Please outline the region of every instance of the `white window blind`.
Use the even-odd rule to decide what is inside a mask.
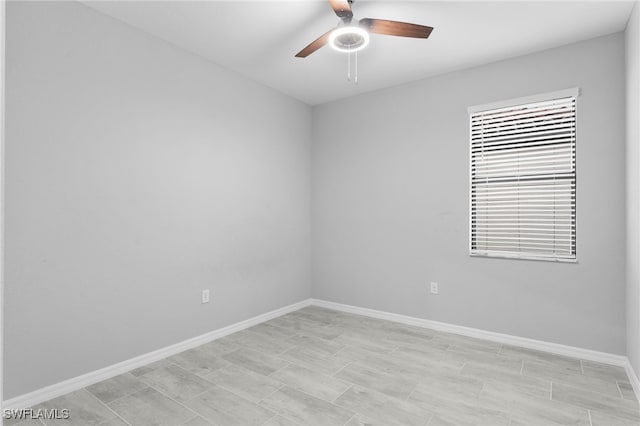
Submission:
[[[574,261],[576,253],[576,96],[563,98],[480,111],[470,112],[471,150],[471,206],[470,247],[472,255],[478,255]]]

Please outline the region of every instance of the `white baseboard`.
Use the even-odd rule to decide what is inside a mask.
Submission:
[[[640,382],[637,375],[630,362],[628,358],[627,358],[624,366],[635,394],[639,401],[640,403]]]
[[[254,317],[183,341],[95,371],[60,382],[4,401],[2,409],[15,409],[28,408],[43,402],[127,372],[131,370],[212,341],[307,306],[311,304],[311,298]]]
[[[626,356],[618,355],[570,346],[515,336],[462,326],[413,317],[382,311],[315,299],[311,299],[311,304],[330,309],[392,321],[471,337],[532,349],[538,350],[580,359],[594,361],[623,367],[627,369],[633,371]],[[637,391],[635,395],[640,395]]]

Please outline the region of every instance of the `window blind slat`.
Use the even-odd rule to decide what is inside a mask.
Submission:
[[[532,158],[547,158],[556,155],[563,155],[572,156],[575,154],[568,143],[567,146],[558,146],[544,147],[546,146],[531,148],[521,148],[505,150],[489,151],[484,151],[482,155],[477,159],[484,161],[493,161],[509,159],[517,159],[525,156],[529,156]]]
[[[477,129],[479,133],[471,139],[474,143],[486,143],[495,141],[510,140],[519,140],[527,138],[544,139],[552,139],[556,136],[565,136],[571,128],[571,126],[565,126],[565,127],[550,129],[535,128],[527,129],[526,131],[522,130],[514,131],[503,131],[502,129],[498,129],[495,133],[488,133],[482,132],[483,128]]]
[[[534,114],[538,116],[544,115],[544,111],[555,110],[560,110],[564,108],[565,110],[573,112],[575,110],[562,101],[565,99],[575,99],[573,98],[564,98],[556,101],[548,101],[521,105],[485,111],[479,111],[472,114],[472,120],[483,118],[502,118],[513,119],[513,117],[521,117],[528,114],[529,115]]]
[[[546,174],[542,174],[530,176],[525,175],[517,176],[494,176],[491,178],[491,182],[505,184],[512,182],[519,182],[523,183],[528,182],[554,182],[559,181],[562,179],[570,179],[574,175],[575,171],[559,174],[558,173]],[[487,183],[487,177],[474,177],[472,172],[472,183],[476,184]]]
[[[571,143],[575,136],[571,133],[565,133],[561,134],[558,134],[553,137],[548,136],[531,134],[523,135],[519,138],[501,138],[497,137],[483,140],[481,139],[472,140],[473,149],[486,151],[492,148],[495,150],[502,149],[511,149],[513,144],[517,147],[544,145],[554,145],[571,144]],[[523,143],[525,142],[530,142],[527,144]]]
[[[541,122],[536,116],[525,120],[519,120],[515,123],[510,124],[502,123],[497,123],[479,122],[476,124],[472,125],[472,139],[476,136],[485,136],[495,134],[502,132],[509,132],[514,131],[518,133],[525,130],[532,129],[543,129],[571,127],[573,122],[574,114],[560,114]]]
[[[496,120],[485,117],[477,120],[471,123],[471,127],[472,133],[481,134],[485,135],[498,132],[502,130],[507,131],[522,129],[538,128],[556,125],[564,127],[572,127],[575,117],[574,113],[560,112],[554,113],[548,113],[542,117],[531,113],[528,117],[522,117],[518,119],[510,118],[508,120],[500,119]]]

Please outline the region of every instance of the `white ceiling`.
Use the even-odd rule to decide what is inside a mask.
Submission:
[[[350,83],[346,80],[347,54],[337,52],[326,46],[304,59],[293,57],[296,53],[317,37],[336,25],[339,21],[326,1],[305,0],[289,1],[175,1],[84,1],[89,6],[245,76],[312,105],[452,71],[546,49],[624,30],[633,5],[632,1],[506,1],[498,2],[476,1],[384,1],[356,0],[353,4],[354,18],[379,18],[411,22],[435,27],[428,40],[372,35],[370,45],[358,55],[358,85]]]

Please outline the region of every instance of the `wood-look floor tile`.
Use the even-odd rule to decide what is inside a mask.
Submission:
[[[228,365],[230,363],[214,355],[219,352],[210,345],[202,345],[202,346],[182,352],[168,358],[170,362],[180,366],[190,372],[200,376],[205,376],[216,370]]]
[[[435,344],[432,341],[437,332],[427,329],[418,329],[414,327],[405,327],[395,326],[393,327],[382,328],[383,333],[380,340],[387,342],[394,345],[416,346],[420,347],[424,345]]]
[[[111,419],[101,423],[97,426],[129,426],[125,421],[118,417],[115,417]]]
[[[452,345],[446,341],[434,339],[417,341],[418,340],[401,340],[399,339],[393,342],[396,348],[403,349],[415,350],[425,352],[442,352],[447,351]]]
[[[86,426],[97,425],[102,422],[112,419],[117,416],[109,409],[86,390],[82,389],[61,396],[37,405],[32,408],[36,411],[41,410],[56,410],[68,409],[69,418],[64,420],[48,419],[41,419],[42,423],[49,425],[57,425],[62,424],[72,426]]]
[[[240,345],[236,342],[237,338],[234,334],[229,335],[215,340],[200,346],[198,348],[210,356],[217,357],[221,357],[236,350],[240,348]]]
[[[514,372],[520,372],[522,368],[523,362],[520,358],[510,355],[505,354],[481,351],[471,351],[454,346],[453,346],[445,352],[445,356],[449,357],[450,360],[456,360],[465,363],[473,363],[477,365],[488,365],[494,368]]]
[[[194,413],[156,390],[151,388],[147,388],[140,391],[116,400],[107,405],[129,423],[133,425],[158,426],[173,424],[179,424],[185,422],[194,416]]]
[[[336,343],[343,345],[343,347],[356,347],[375,353],[389,353],[396,349],[397,345],[388,342],[384,342],[377,339],[370,339],[356,333],[350,333],[348,329],[344,333],[332,340]]]
[[[125,373],[87,387],[86,389],[102,402],[107,403],[112,401],[120,397],[134,393],[147,387],[146,384],[131,374]]]
[[[6,426],[45,426],[39,419],[30,418],[26,419],[20,419],[13,418],[9,419],[4,419],[3,425]],[[63,425],[62,421],[60,421],[59,424]],[[101,422],[98,426],[102,425]]]
[[[433,336],[433,343],[438,342],[456,347],[460,350],[464,349],[467,350],[485,352],[497,353],[501,350],[502,344],[495,342],[464,336],[449,333],[439,332]]]
[[[242,348],[233,352],[223,355],[223,359],[244,368],[264,375],[268,375],[281,368],[286,366],[287,362],[279,358],[260,352],[246,348]]]
[[[605,414],[595,410],[590,410],[591,425],[594,426],[640,426],[640,421],[634,421],[614,416],[616,415]]]
[[[591,426],[587,412],[585,409],[585,413],[576,418],[571,417],[569,413],[563,422],[558,422],[551,419],[549,413],[545,411],[539,411],[527,413],[514,413],[511,417],[511,426],[533,426],[531,425],[558,426],[574,425],[577,426]]]
[[[270,320],[265,323],[271,325],[293,332],[298,333],[302,331],[308,327],[313,327],[317,326],[313,323],[308,321],[301,317],[289,314],[284,315]]]
[[[384,337],[386,336],[385,332],[377,326],[364,326],[360,324],[343,329],[341,335],[337,337],[344,336],[351,337],[369,343],[374,343],[378,345],[391,347],[393,350],[397,345],[392,342],[385,341]]]
[[[453,373],[449,375],[443,375],[433,376],[426,380],[418,384],[408,398],[408,400],[428,409],[433,409],[439,406],[453,404],[465,401],[470,402],[477,400],[483,387],[483,382],[478,380]]]
[[[335,404],[389,425],[426,425],[430,418],[432,413],[410,402],[389,396],[379,392],[357,386],[353,386],[336,400]]]
[[[550,379],[563,379],[567,377],[582,376],[582,371],[580,365],[574,366],[564,363],[559,363],[540,360],[524,360],[523,367],[523,372],[529,372],[531,376],[541,375]]]
[[[620,390],[621,396],[622,394],[623,399],[626,399],[634,401],[638,401],[638,398],[636,396],[632,386],[629,382],[618,381],[617,383]]]
[[[296,347],[278,356],[280,358],[294,364],[299,365],[324,374],[330,375],[334,374],[346,366],[351,361],[334,356],[329,356],[325,353],[316,350],[312,348],[302,347]]]
[[[244,347],[272,355],[276,355],[284,352],[294,347],[295,345],[285,340],[271,338],[255,332],[244,330],[235,334],[238,335],[237,343]]]
[[[248,331],[263,335],[265,337],[281,340],[285,340],[297,334],[293,330],[281,327],[265,322],[267,323],[261,323],[247,329]]]
[[[287,316],[277,318],[268,322],[269,324],[292,331],[299,335],[304,335],[313,336],[329,340],[332,340],[341,334],[343,330],[337,326],[315,323],[302,317],[291,316],[291,314],[285,315]]]
[[[619,397],[611,397],[579,387],[574,387],[556,383],[552,383],[552,399],[591,410],[598,411],[604,414],[610,415],[624,419],[634,421],[640,421],[640,409],[637,401],[633,401],[625,400]]]
[[[189,420],[182,425],[180,426],[213,426],[213,424],[200,416],[197,416]]]
[[[298,347],[299,346],[321,353],[327,356],[332,356],[345,347],[345,345],[335,340],[329,340],[317,337],[301,334],[303,335],[296,335],[286,340],[286,342]]]
[[[427,328],[404,324],[387,321],[383,321],[380,329],[387,333],[393,334],[397,336],[414,337],[420,338],[428,340],[432,339],[438,332],[434,330]]]
[[[387,423],[369,418],[360,414],[355,414],[346,424],[345,426],[387,426]]]
[[[270,377],[282,383],[316,397],[330,402],[334,400],[350,387],[351,384],[333,377],[320,373],[314,371],[304,367],[292,364],[275,372]]]
[[[222,369],[216,371],[205,377],[210,382],[218,386],[256,403],[265,397],[279,389],[283,385],[278,381],[269,377],[235,365],[231,365]]]
[[[337,337],[342,334],[341,329],[331,326],[314,326],[309,326],[303,327],[299,334],[303,334],[318,337],[329,340],[331,340]]]
[[[141,380],[149,386],[178,401],[184,401],[204,392],[213,386],[210,382],[174,364],[158,369],[141,376]]]
[[[215,425],[243,426],[261,425],[274,416],[275,413],[267,409],[249,401],[233,393],[218,387],[215,387],[207,392],[185,402],[185,405],[201,416]]]
[[[399,358],[395,352],[390,354],[384,354],[372,353],[361,348],[346,348],[335,355],[336,358],[343,359],[349,362],[356,362],[363,367],[394,375],[398,375],[410,380],[415,380],[422,375],[431,368],[436,368],[432,365],[428,365],[424,360],[414,360]]]
[[[355,362],[348,365],[333,376],[344,381],[377,391],[394,397],[404,399],[415,389],[418,383],[417,379],[411,380],[405,377],[400,376],[364,367]]]
[[[265,407],[285,417],[293,420],[301,424],[310,425],[337,425],[342,426],[355,414],[351,411],[310,395],[287,386],[286,386],[263,400],[260,404]]]
[[[533,361],[525,360],[523,365],[522,374],[528,376],[548,379],[554,383],[559,383],[584,388],[612,397],[620,397],[620,393],[617,384],[614,380],[606,381],[595,377],[591,377],[584,375],[579,371],[568,368],[564,365],[546,361]]]
[[[491,384],[485,384],[480,395],[478,402],[484,406],[502,410],[510,413],[520,424],[526,420],[533,424],[573,424],[589,426],[589,417],[587,409],[550,399],[548,395],[536,396],[531,394],[528,389],[507,389]]]
[[[173,363],[166,358],[159,360],[148,364],[130,371],[129,374],[138,377],[155,370],[161,368],[165,367]]]
[[[461,370],[461,374],[477,378],[481,380],[490,380],[494,379],[504,381],[509,381],[516,380],[521,376],[520,371],[516,371],[512,369],[505,369],[500,366],[483,363],[467,362]]]
[[[509,345],[503,345],[500,351],[501,354],[510,355],[526,360],[548,362],[564,367],[569,370],[580,370],[580,360],[575,358],[550,353],[526,348]]]
[[[459,371],[465,364],[466,360],[446,350],[437,348],[429,348],[423,347],[419,349],[414,347],[410,348],[406,347],[401,347],[392,353],[393,358],[408,365],[413,365],[425,370],[440,369],[446,369]]]
[[[393,352],[383,352],[373,351],[366,347],[358,346],[346,346],[346,347],[337,352],[334,357],[338,358],[347,359],[353,361],[361,361],[367,359],[389,359],[393,357],[389,355]]]
[[[583,360],[582,365],[583,373],[587,376],[605,380],[609,380],[612,378],[618,381],[627,382],[629,381],[626,371],[623,367],[610,365],[592,361]]]
[[[263,424],[263,426],[300,426],[295,422],[291,420],[285,418],[279,415],[276,415]]]
[[[526,398],[551,399],[551,382],[544,379],[525,376],[512,376],[509,380],[499,380],[501,378],[483,379],[483,384],[481,396],[489,392],[500,393],[517,398]]]
[[[462,425],[493,426],[508,426],[510,423],[510,416],[508,413],[493,409],[488,408],[469,402],[460,402],[453,406],[447,405],[438,407],[427,425],[432,426],[458,426]]]

